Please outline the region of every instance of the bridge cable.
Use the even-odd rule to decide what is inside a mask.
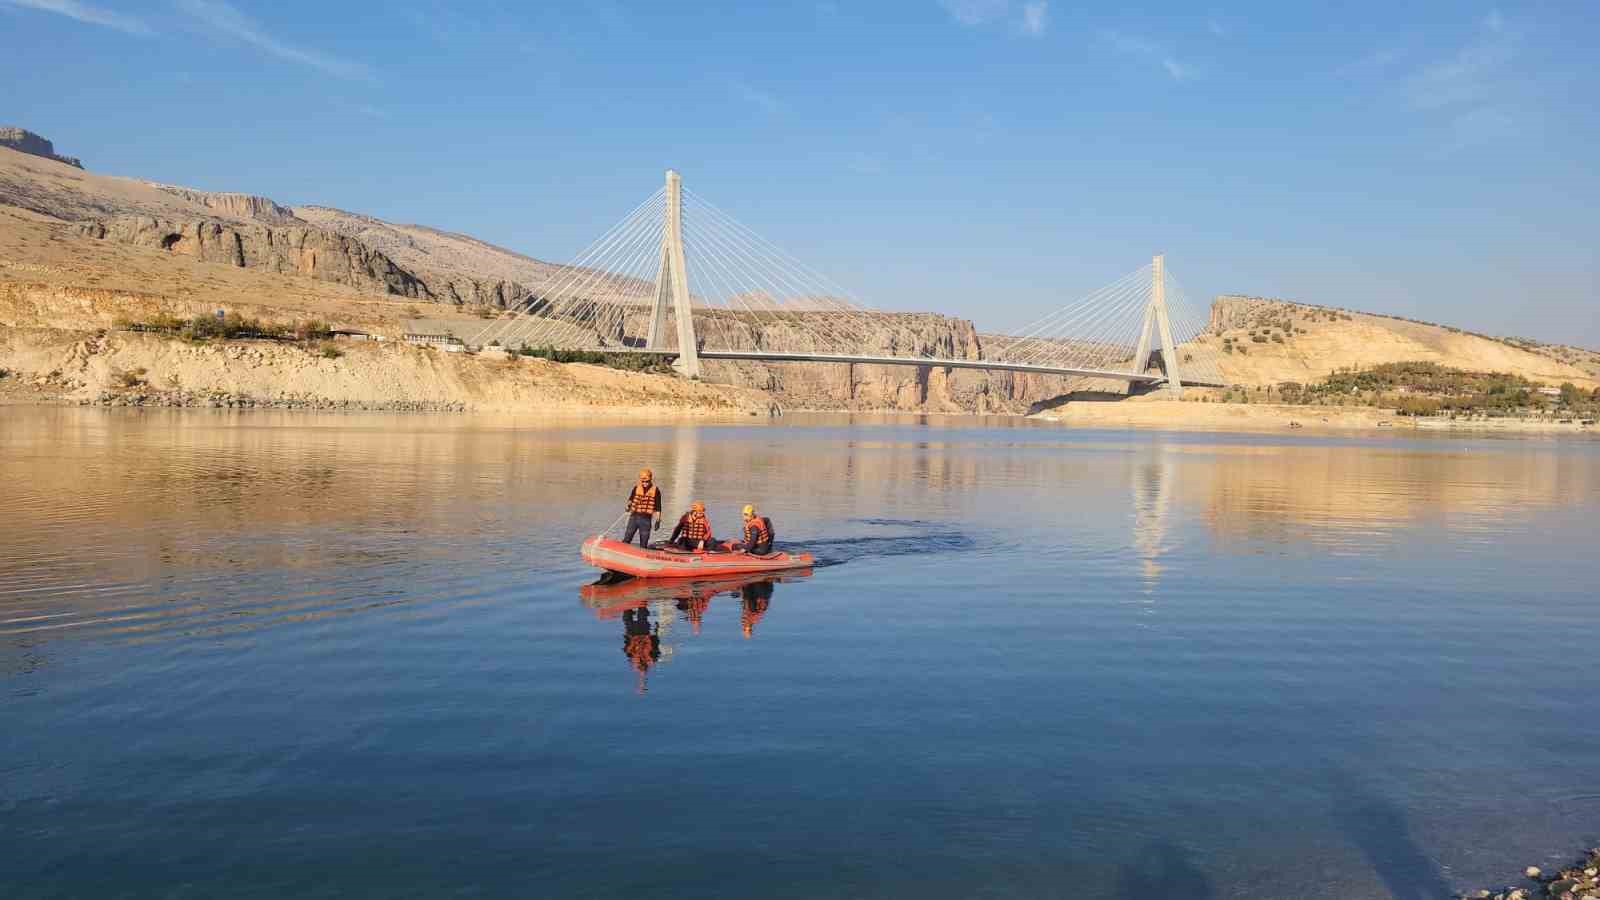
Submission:
[[[544,279],[542,286],[558,281],[606,246],[615,233],[627,226],[640,211],[651,205],[659,198],[664,196],[664,187],[655,192],[599,238],[582,251],[573,263],[562,267]],[[482,340],[497,328],[502,330],[519,317],[524,307],[531,311],[534,304],[547,297],[535,292],[508,310],[502,316],[479,333],[471,343],[481,345]]]

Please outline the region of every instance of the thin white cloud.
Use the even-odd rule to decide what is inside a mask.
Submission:
[[[742,81],[734,81],[731,86],[735,95],[768,114],[775,114],[783,111],[783,103],[774,95]]]
[[[1495,106],[1477,107],[1455,117],[1450,124],[1451,140],[1445,145],[1448,151],[1458,151],[1475,145],[1515,138],[1520,134],[1521,126],[1515,114],[1510,110]]]
[[[0,0],[0,4],[58,14],[81,22],[110,28],[130,34],[143,36],[154,34],[153,30],[138,18],[73,0]]]
[[[1518,42],[1498,13],[1492,13],[1481,25],[1475,37],[1448,57],[1423,66],[1412,74],[1406,84],[1406,92],[1411,104],[1420,109],[1437,109],[1482,103],[1498,94],[1502,85],[1510,76],[1509,65],[1517,53]]]
[[[1192,80],[1198,76],[1199,72],[1194,66],[1184,63],[1170,57],[1164,57],[1161,61],[1162,66],[1175,81],[1184,82]]]
[[[1044,0],[1036,0],[1038,1],[1025,3],[1022,9],[1021,27],[1023,32],[1031,36],[1042,36],[1048,26],[1048,3]]]
[[[1435,142],[1443,153],[1458,152],[1474,146],[1525,139],[1545,115],[1544,100],[1551,92],[1542,82],[1548,75],[1539,71],[1539,56],[1524,54],[1523,31],[1495,9],[1477,21],[1471,33],[1454,52],[1416,67],[1400,83],[1400,98],[1426,120],[1431,119],[1440,131]]]
[[[1335,70],[1336,75],[1343,76],[1366,75],[1387,69],[1404,58],[1405,53],[1399,49],[1391,47],[1383,47],[1342,65]]]
[[[1199,68],[1178,59],[1159,43],[1140,36],[1107,30],[1100,33],[1101,40],[1118,53],[1158,66],[1173,80],[1181,83],[1197,79],[1201,73]]]
[[[1009,0],[940,0],[940,4],[957,23],[969,27],[982,25],[1005,16],[1009,7]]]
[[[290,45],[266,33],[259,24],[223,0],[176,0],[177,8],[207,30],[244,42],[281,59],[346,79],[373,82],[377,79],[369,66],[316,51]]]
[[[1011,0],[938,0],[939,6],[944,9],[953,21],[962,27],[975,28],[1003,22],[1015,28],[1018,33],[1031,37],[1041,37],[1049,25],[1048,0],[1026,0],[1014,15]]]

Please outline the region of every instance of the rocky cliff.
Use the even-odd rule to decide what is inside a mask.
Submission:
[[[82,162],[77,158],[55,154],[52,141],[30,131],[14,126],[0,127],[0,145],[24,153],[49,159],[82,169]]]
[[[303,276],[372,291],[418,299],[430,297],[428,286],[381,254],[350,238],[310,227],[278,227],[255,224],[235,224],[210,220],[175,222],[147,216],[124,216],[78,224],[77,231],[90,237],[191,256],[203,261]]]
[[[1084,379],[950,367],[821,363],[781,363],[703,360],[704,380],[770,391],[787,406],[795,408],[908,411],[954,413],[1025,413],[1036,404],[1088,386]],[[725,349],[839,352],[839,348],[819,343],[819,337],[834,329],[864,336],[865,342],[851,350],[862,355],[919,356],[976,360],[985,358],[983,340],[970,321],[933,314],[863,314],[846,323],[836,314],[810,313],[762,314],[708,313],[697,319],[704,341]],[[644,333],[646,310],[641,307],[613,326],[609,337],[620,345],[622,335]]]
[[[266,197],[239,193],[198,191],[176,186],[150,182],[150,186],[212,211],[222,218],[270,224],[306,225],[310,224],[297,217],[292,210]]]
[[[355,238],[387,256],[398,264],[420,275],[435,274],[451,281],[470,280],[481,287],[475,288],[479,296],[489,297],[483,286],[498,284],[535,286],[550,280],[562,267],[498,247],[465,235],[419,225],[392,223],[373,217],[322,206],[298,206],[292,210],[296,216],[312,225]],[[457,294],[465,298],[469,292],[458,289]]]

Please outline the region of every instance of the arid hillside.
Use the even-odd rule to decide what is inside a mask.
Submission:
[[[490,278],[535,286],[558,272],[559,266],[506,250],[465,235],[438,230],[419,225],[389,223],[380,219],[323,206],[303,206],[294,208],[293,213],[303,221],[334,232],[352,237],[410,269],[438,272],[461,277]]]
[[[0,328],[86,332],[162,317],[190,317],[222,310],[276,324],[312,320],[396,338],[412,329],[476,336],[501,309],[515,306],[552,278],[561,267],[463,235],[319,206],[292,207],[255,195],[203,191],[87,172],[60,157],[41,155],[36,141],[30,153],[0,145]],[[1600,383],[1600,354],[1576,348],[1470,334],[1451,327],[1264,298],[1223,295],[1213,303],[1209,326],[1182,350],[1200,362],[1215,359],[1223,384],[1256,386],[1315,382],[1335,371],[1419,360],[1466,370],[1508,372],[1549,386],[1570,382],[1590,389]],[[1058,404],[1063,396],[1120,396],[1120,384],[996,372],[860,365],[712,363],[707,380],[768,393],[791,407],[1018,413]],[[1005,338],[979,333],[966,319],[930,314],[873,319],[883,327],[866,335],[884,352],[930,352],[978,360]],[[781,326],[754,318],[737,326],[739,347],[788,348]],[[597,300],[636,284],[596,279]]]
[[[1600,384],[1594,371],[1576,364],[1582,357],[1572,353],[1572,361],[1509,341],[1471,334],[1455,328],[1366,313],[1300,304],[1277,299],[1222,295],[1213,302],[1207,345],[1222,348],[1218,363],[1228,384],[1257,385],[1316,381],[1339,369],[1368,367],[1390,362],[1425,361],[1471,371],[1507,372],[1553,386],[1569,381],[1590,388]]]

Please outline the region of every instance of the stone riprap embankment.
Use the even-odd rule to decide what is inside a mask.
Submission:
[[[1600,848],[1593,848],[1577,864],[1563,868],[1553,875],[1548,875],[1537,866],[1530,866],[1523,871],[1528,883],[1523,886],[1512,886],[1496,891],[1484,889],[1457,895],[1472,900],[1539,900],[1544,897],[1553,900],[1600,900]]]

